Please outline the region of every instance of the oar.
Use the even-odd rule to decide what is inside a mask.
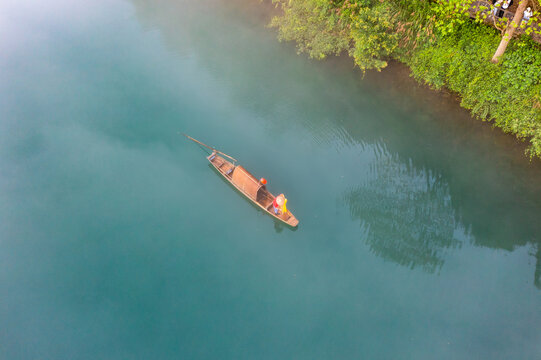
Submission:
[[[181,134],[183,135],[189,139],[197,143],[210,149],[211,150],[221,154],[231,159],[235,162],[237,162],[237,160],[231,156],[224,153],[215,149],[187,135],[183,133]]]

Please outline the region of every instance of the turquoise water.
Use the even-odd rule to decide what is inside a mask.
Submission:
[[[0,6],[0,359],[535,359],[541,355],[541,165],[523,157],[524,146],[487,125],[470,118],[451,94],[433,92],[415,84],[404,68],[394,63],[382,73],[369,73],[363,79],[344,58],[316,63],[296,54],[292,45],[277,43],[274,31],[267,28],[268,8],[258,2],[214,0],[190,1],[97,0],[92,2],[57,0],[46,3],[7,1]],[[296,231],[278,224],[241,197],[208,166],[205,150],[177,135],[183,131],[232,155],[257,176],[268,178],[270,191],[285,193],[300,224]]]

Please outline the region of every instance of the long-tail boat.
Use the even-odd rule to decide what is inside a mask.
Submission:
[[[213,151],[207,158],[209,162],[213,165],[218,172],[248,199],[271,216],[284,223],[292,227],[296,227],[299,222],[292,213],[288,209],[284,212],[280,211],[278,215],[274,213],[273,202],[276,197],[265,188],[267,187],[243,167],[235,164],[238,160],[201,142],[185,134],[182,134],[189,139]],[[233,161],[232,162],[226,159],[227,158]]]

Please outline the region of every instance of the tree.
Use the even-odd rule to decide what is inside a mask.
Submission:
[[[510,40],[514,34],[516,29],[518,28],[522,20],[524,11],[526,8],[529,0],[521,0],[513,18],[511,22],[507,27],[498,47],[495,53],[492,58],[491,62],[498,63],[501,57],[504,53],[508,45]]]
[[[337,55],[345,51],[349,51],[351,47],[351,37],[346,24],[342,22],[329,1],[325,0],[299,0],[295,1],[285,0],[272,0],[275,5],[283,10],[282,14],[274,17],[271,22],[270,26],[278,29],[278,37],[280,41],[295,41],[297,45],[297,49],[299,53],[306,53],[312,58],[319,59],[323,59],[328,55],[334,54]]]
[[[395,30],[395,25],[388,7],[379,5],[371,7],[365,6],[357,6],[347,20],[350,25],[350,33],[354,43],[353,49],[350,53],[353,57],[357,66],[364,72],[369,69],[375,69],[379,71],[387,66],[387,59],[391,57],[398,45],[398,36]]]
[[[469,19],[469,10],[472,6],[473,0],[436,0],[431,8],[431,12],[435,15],[433,19],[436,29],[444,36],[452,33]]]

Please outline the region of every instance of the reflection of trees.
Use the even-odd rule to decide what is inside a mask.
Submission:
[[[345,195],[345,201],[349,206],[352,217],[361,219],[361,224],[367,225],[366,242],[374,253],[384,258],[412,268],[419,266],[428,272],[436,272],[443,264],[442,252],[447,248],[460,246],[460,241],[454,238],[455,223],[454,210],[451,203],[448,186],[438,177],[425,170],[418,170],[411,166],[401,163],[394,159],[389,157],[380,159],[371,169],[374,175],[372,179],[357,188],[350,191]]]

